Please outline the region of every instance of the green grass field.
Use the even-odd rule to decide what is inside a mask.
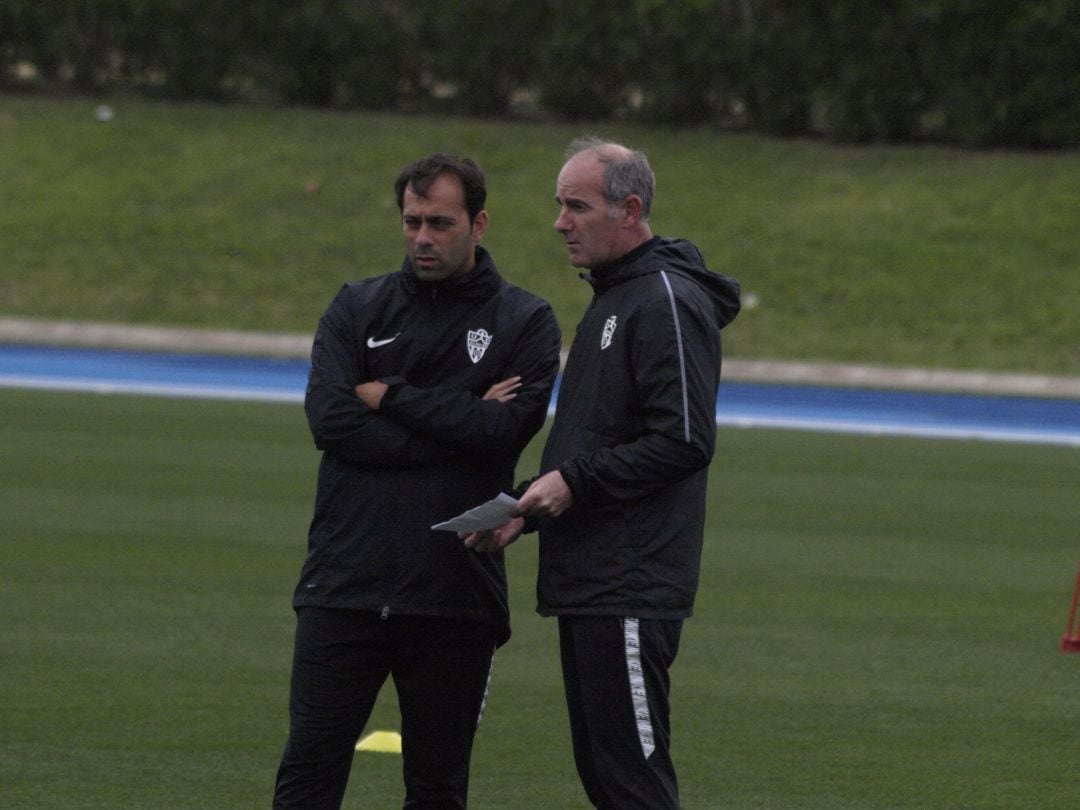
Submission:
[[[397,269],[404,251],[391,186],[400,166],[434,149],[473,155],[488,172],[491,225],[485,240],[508,279],[551,300],[568,341],[589,296],[553,230],[555,181],[567,142],[589,131],[647,149],[659,180],[652,220],[656,233],[693,239],[712,268],[736,277],[760,304],[746,310],[725,334],[728,356],[750,359],[815,360],[1080,375],[1079,272],[1080,152],[976,152],[925,146],[847,146],[727,134],[707,127],[675,129],[614,123],[567,125],[247,106],[175,105],[112,98],[117,116],[107,125],[94,120],[95,100],[0,96],[0,315],[312,333],[320,314],[343,281]]]
[[[722,431],[714,468],[702,590],[674,672],[675,752],[687,809],[1073,808],[1080,657],[1059,652],[1077,561],[1079,454],[1070,448],[873,438],[729,429]],[[300,407],[2,390],[0,394],[0,524],[4,662],[0,669],[0,793],[5,808],[266,808],[286,727],[286,698],[293,623],[289,602],[305,543],[317,461]],[[526,538],[510,551],[515,636],[497,658],[489,705],[475,749],[471,806],[481,810],[516,807],[562,810],[587,806],[573,771],[556,657],[555,624],[532,613],[535,546]],[[358,754],[346,806],[372,808],[400,807],[400,758],[386,754]],[[393,701],[383,699],[371,727],[396,728]],[[536,464],[537,441],[522,462],[523,472]]]

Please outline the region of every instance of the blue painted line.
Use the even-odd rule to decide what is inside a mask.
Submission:
[[[308,368],[307,361],[111,350],[76,349],[24,346],[1,346],[0,351],[0,386],[75,391],[184,397],[303,402]]]
[[[786,429],[872,435],[890,435],[1050,444],[1080,447],[1080,401],[1041,398],[793,386],[724,381],[721,386],[717,414],[718,423],[734,427]],[[298,403],[303,401],[308,369],[307,361],[127,351],[25,346],[0,346],[0,387]]]
[[[717,414],[719,423],[736,426],[778,428],[874,435],[888,435],[1056,444],[1080,447],[1080,401],[1026,397],[855,389],[723,382],[721,386]]]

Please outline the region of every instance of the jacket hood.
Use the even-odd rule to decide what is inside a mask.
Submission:
[[[686,239],[654,237],[616,263],[593,271],[592,275],[583,276],[598,290],[627,279],[662,270],[677,272],[695,281],[711,299],[719,327],[723,328],[732,322],[740,311],[740,285],[736,279],[708,270],[699,249]]]

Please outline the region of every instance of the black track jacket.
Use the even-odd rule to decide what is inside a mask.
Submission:
[[[502,280],[488,252],[477,247],[477,267],[465,277],[435,284],[418,281],[407,257],[400,271],[344,285],[323,315],[314,340],[305,409],[316,446],[323,451],[306,558],[294,596],[294,607],[315,606],[477,620],[497,626],[501,644],[510,634],[503,556],[467,551],[454,533],[431,531],[429,527],[510,489],[519,453],[544,422],[559,364],[560,332],[547,302]],[[516,374],[524,379],[516,398],[506,403],[480,400],[491,385]],[[377,412],[365,407],[353,390],[359,382],[380,380],[390,385]]]
[[[720,330],[739,313],[739,286],[734,280],[707,270],[698,249],[686,241],[654,238],[612,265],[595,269],[585,279],[593,285],[595,295],[577,329],[560,386],[554,422],[542,457],[541,474],[558,468],[574,496],[573,507],[557,519],[540,519],[538,609],[541,614],[605,614],[674,620],[691,615],[699,578],[708,468],[715,446],[716,400],[721,368]]]

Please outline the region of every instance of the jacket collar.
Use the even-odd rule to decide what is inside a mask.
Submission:
[[[660,236],[654,236],[613,262],[591,268],[589,272],[580,274],[582,278],[591,284],[596,292],[601,292],[616,284],[651,270],[649,264],[639,264],[639,260],[646,256],[662,241]]]
[[[427,282],[418,278],[407,255],[404,259],[399,274],[405,288],[410,294],[432,299],[446,297],[469,299],[483,299],[489,297],[497,291],[502,281],[490,254],[484,247],[477,245],[475,254],[476,263],[473,269],[467,273],[439,282]]]

